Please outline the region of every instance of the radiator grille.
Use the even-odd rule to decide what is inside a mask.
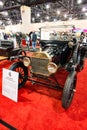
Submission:
[[[44,75],[49,75],[49,73],[47,69],[47,64],[48,66],[49,60],[47,59],[42,59],[36,58],[32,58],[31,62],[32,70],[33,73]]]
[[[40,55],[40,59],[37,55],[31,58],[31,70],[33,73],[42,75],[49,76],[49,71],[47,70],[47,66],[50,60],[48,60],[50,59],[46,57],[46,58],[41,57],[41,53]]]

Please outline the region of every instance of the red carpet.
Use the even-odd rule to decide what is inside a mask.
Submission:
[[[0,62],[0,119],[4,121],[12,126],[18,130],[87,130],[87,61],[86,59],[84,69],[79,73],[78,74],[77,88],[77,92],[76,92],[72,103],[69,109],[68,110],[64,110],[61,105],[61,93],[58,91],[44,87],[37,85],[32,85],[31,83],[27,82],[27,83],[24,87],[19,90],[18,98],[18,102],[16,103],[13,101],[2,95],[2,67],[7,68],[10,66],[11,62],[9,61],[4,61]],[[0,123],[0,130],[7,130],[9,129]]]

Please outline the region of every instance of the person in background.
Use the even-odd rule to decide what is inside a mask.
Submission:
[[[30,45],[30,38],[28,34],[26,34],[26,43],[29,51]]]
[[[82,32],[80,36],[80,41],[81,43],[85,43],[86,41],[86,36],[84,32]]]
[[[35,51],[36,47],[37,35],[36,36],[35,31],[33,31],[32,36],[31,40],[32,38],[32,47]]]
[[[16,33],[15,36],[16,36],[16,40],[18,45],[18,47],[20,47],[22,39],[22,34]]]
[[[32,46],[32,30],[29,34],[30,42],[30,46]]]
[[[86,34],[86,44],[87,42],[87,32]]]
[[[4,39],[7,40],[8,38],[8,36],[5,32],[4,37]]]
[[[84,46],[84,45],[86,42],[86,33],[84,32],[82,32],[80,36],[80,43],[83,44],[82,46],[81,44],[81,47],[80,54],[81,52],[80,57],[80,64],[83,68],[83,64],[84,62],[83,61],[85,57],[87,54],[86,55],[87,51],[86,46]]]
[[[3,33],[0,33],[0,40],[3,40],[4,38]]]

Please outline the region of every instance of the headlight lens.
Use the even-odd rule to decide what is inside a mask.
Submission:
[[[58,68],[56,64],[52,62],[50,62],[47,67],[48,71],[51,73],[56,73],[57,69]]]
[[[23,62],[23,63],[27,68],[30,64],[30,59],[28,57],[24,57]]]

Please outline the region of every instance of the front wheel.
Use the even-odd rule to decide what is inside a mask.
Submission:
[[[76,71],[72,72],[71,72],[67,78],[63,89],[62,100],[62,104],[63,108],[67,109],[70,105],[72,101],[74,94],[76,86],[77,76]]]
[[[10,67],[9,69],[15,71],[19,73],[18,87],[19,88],[21,88],[26,82],[28,74],[28,70],[27,67],[24,66],[22,62],[15,62],[17,63],[13,63]]]

